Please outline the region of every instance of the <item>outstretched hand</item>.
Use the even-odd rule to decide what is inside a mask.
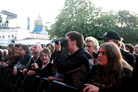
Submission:
[[[85,84],[86,87],[83,89],[83,92],[98,92],[99,91],[99,87],[96,86],[91,84]]]

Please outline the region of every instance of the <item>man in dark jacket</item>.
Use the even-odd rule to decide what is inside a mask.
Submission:
[[[105,42],[112,42],[116,44],[118,47],[120,44],[121,38],[119,34],[117,32],[113,31],[109,31],[105,33],[104,36],[103,36],[97,39],[99,40],[103,40]],[[135,55],[133,55],[130,53],[126,51],[121,48],[120,49],[121,53],[124,59],[125,60],[126,60],[128,64],[129,64],[134,68],[136,60],[134,56]]]
[[[88,80],[90,70],[89,67],[89,61],[88,59],[89,55],[86,51],[85,52],[83,48],[84,42],[84,38],[82,34],[76,31],[71,31],[66,34],[66,37],[68,41],[68,50],[70,54],[70,56],[65,59],[64,60],[61,54],[61,47],[60,43],[61,45],[60,41],[57,46],[57,44],[55,44],[56,52],[57,50],[56,56],[57,72],[63,74],[64,74],[64,82],[69,85],[82,89],[83,84],[87,82]]]

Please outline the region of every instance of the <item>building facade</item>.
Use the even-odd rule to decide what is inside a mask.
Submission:
[[[27,22],[28,26],[27,24],[27,29],[20,29],[7,27],[9,26],[7,25],[5,29],[5,27],[1,27],[0,30],[0,45],[3,46],[7,46],[11,43],[18,44],[18,43],[22,44],[33,45],[37,43],[42,44],[46,44],[51,42],[51,40],[49,40],[49,36],[47,31],[46,33],[46,29],[45,31],[43,21],[42,19],[40,15],[39,15],[38,19],[37,17],[34,23],[35,24],[35,28],[34,28],[33,32],[31,32],[30,27],[30,19],[28,16]]]

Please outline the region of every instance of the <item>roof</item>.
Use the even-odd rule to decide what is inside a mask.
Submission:
[[[11,12],[5,10],[1,10],[3,11],[0,11],[1,14],[7,15],[9,19],[16,19],[17,18],[17,14],[15,14]]]

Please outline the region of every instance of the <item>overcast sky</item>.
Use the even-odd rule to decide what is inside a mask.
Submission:
[[[138,0],[93,0],[96,6],[98,7],[102,7],[104,9],[102,10],[108,11],[113,10],[117,11],[118,10],[125,10],[123,9],[128,10],[138,13]]]
[[[43,19],[44,22],[48,22],[53,23],[55,22],[55,17],[59,14],[59,10],[63,8],[64,4],[64,0],[1,0],[0,3],[1,3],[0,7],[0,11],[2,10],[6,10],[14,13],[18,15],[17,19],[11,20],[10,22],[10,26],[19,26],[23,29],[26,29],[27,27],[27,21],[28,15],[30,18],[30,26],[32,31],[34,28],[34,22],[36,18],[40,15]],[[103,9],[103,11],[108,11],[112,10],[116,11],[119,10],[123,10],[123,9],[132,11],[138,13],[138,0],[93,0],[96,7],[102,7]]]

